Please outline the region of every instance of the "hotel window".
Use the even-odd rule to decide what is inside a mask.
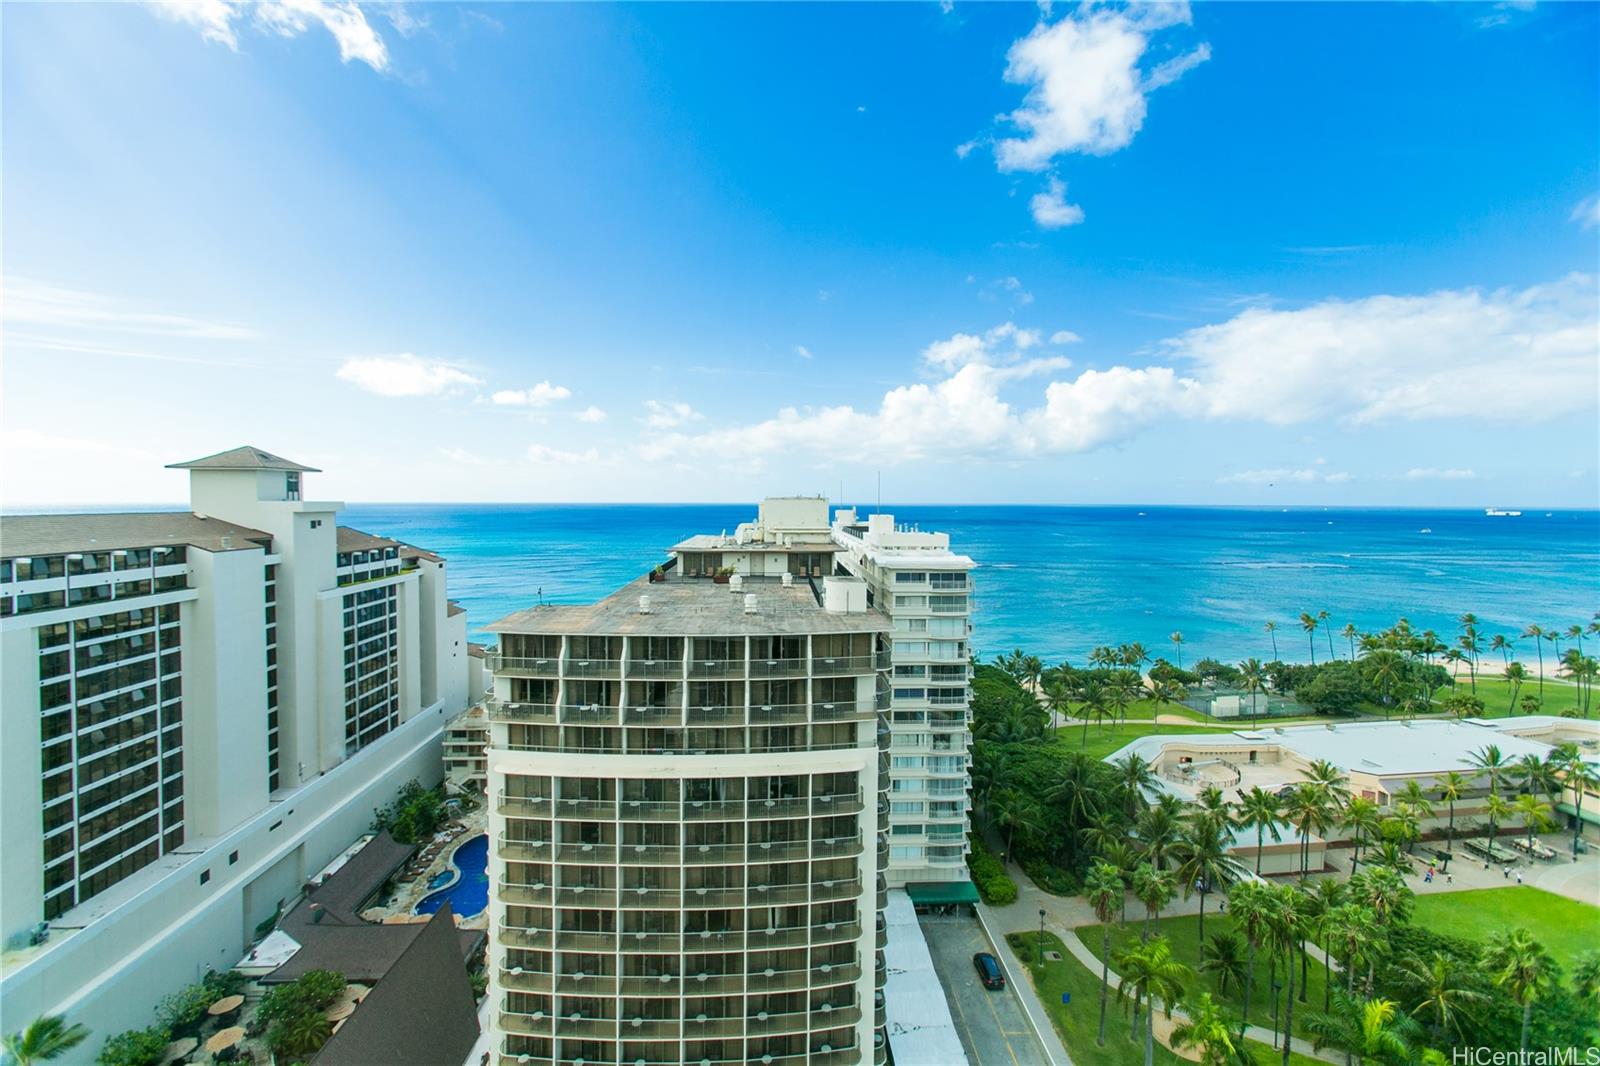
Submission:
[[[897,572],[895,575],[895,584],[906,584],[923,583],[926,579],[926,574],[919,572]]]

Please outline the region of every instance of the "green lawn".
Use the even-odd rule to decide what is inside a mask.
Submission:
[[[1066,726],[1058,730],[1058,739],[1065,750],[1080,751],[1097,759],[1103,759],[1136,738],[1154,733],[1171,734],[1218,734],[1227,732],[1226,728],[1167,725],[1158,725],[1145,721],[1114,725],[1089,725],[1085,744],[1083,726]]]
[[[1481,677],[1477,680],[1476,694],[1485,704],[1484,717],[1506,717],[1511,709],[1511,685],[1499,677]],[[1559,715],[1565,710],[1579,707],[1578,688],[1574,685],[1563,681],[1547,678],[1544,684],[1544,698],[1539,714]],[[1523,696],[1539,696],[1539,686],[1536,678],[1523,683],[1518,692],[1517,703],[1520,704]],[[1472,688],[1470,681],[1465,675],[1456,682],[1458,690],[1471,692]],[[1516,715],[1522,715],[1522,710],[1519,706],[1513,709]],[[1435,697],[1439,699],[1449,690],[1444,690]]]
[[[1113,993],[1107,1003],[1107,1043],[1103,1049],[1096,1044],[1099,1012],[1100,978],[1082,965],[1051,932],[1044,935],[1044,949],[1062,954],[1061,962],[1045,961],[1042,968],[1036,965],[1038,933],[1014,933],[1006,938],[1027,968],[1029,976],[1062,1041],[1077,1066],[1143,1066],[1142,1027],[1138,1041],[1130,1038],[1126,1004],[1120,1009]],[[1264,1066],[1278,1066],[1281,1056],[1267,1045],[1251,1041],[1251,1049],[1257,1062]],[[1154,1050],[1155,1063],[1172,1065],[1187,1062],[1157,1041]],[[1317,1060],[1291,1052],[1290,1066],[1326,1066]],[[1071,993],[1071,1005],[1061,1004],[1062,992]]]
[[[1175,959],[1199,971],[1198,916],[1178,916],[1160,920],[1158,932],[1169,938]],[[1309,989],[1305,1002],[1299,999],[1300,979],[1298,964],[1295,973],[1296,1001],[1294,1009],[1295,1034],[1303,1036],[1302,1023],[1305,1016],[1322,1011],[1325,981],[1323,965],[1313,959],[1308,967]],[[1250,1023],[1272,1027],[1272,1011],[1268,991],[1271,967],[1265,953],[1257,953]],[[1210,991],[1215,999],[1237,1013],[1243,1010],[1243,988],[1237,985],[1230,986],[1227,995],[1220,993],[1212,978],[1197,973],[1193,992]],[[1138,943],[1142,924],[1131,909],[1127,927],[1112,926],[1112,953]],[[1101,950],[1101,926],[1083,926],[1076,930],[1082,943],[1098,957]],[[1219,932],[1233,929],[1227,916],[1209,912],[1205,924],[1207,940]],[[1286,981],[1281,964],[1276,975],[1280,985]]]
[[[1412,923],[1436,932],[1484,942],[1498,930],[1524,928],[1569,971],[1578,954],[1600,945],[1600,909],[1529,886],[1506,887],[1418,896]]]

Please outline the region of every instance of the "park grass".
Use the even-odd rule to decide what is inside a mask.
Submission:
[[[1185,734],[1225,734],[1229,731],[1224,727],[1157,725],[1151,722],[1133,722],[1110,725],[1089,724],[1086,739],[1083,725],[1062,726],[1057,732],[1058,743],[1064,750],[1083,753],[1096,759],[1103,759],[1137,738],[1155,733],[1176,735]]]
[[[1101,983],[1098,972],[1092,972],[1067,950],[1055,933],[1044,933],[1044,950],[1060,953],[1061,960],[1036,964],[1039,933],[1011,933],[1006,938],[1026,968],[1035,989],[1058,1034],[1076,1066],[1143,1066],[1143,1028],[1137,1040],[1130,1039],[1126,1003],[1120,1009],[1113,992],[1107,1007],[1107,1043],[1103,1049],[1096,1044]],[[1279,1066],[1280,1054],[1261,1042],[1249,1041],[1250,1050],[1259,1066]],[[1188,1062],[1157,1040],[1154,1047],[1154,1062],[1170,1065]],[[1291,1052],[1290,1066],[1326,1066],[1318,1060]],[[1071,1005],[1061,1003],[1063,992],[1071,993]]]
[[[1600,944],[1600,909],[1526,885],[1512,886],[1420,896],[1416,901],[1412,924],[1435,932],[1485,943],[1497,931],[1524,928],[1569,972],[1578,955]]]
[[[1243,985],[1231,985],[1227,994],[1220,993],[1212,977],[1199,974],[1199,921],[1197,915],[1161,918],[1158,929],[1152,932],[1168,937],[1174,958],[1197,971],[1193,992],[1210,991],[1215,1000],[1237,1014],[1243,1011]],[[1303,1024],[1308,1015],[1322,1012],[1326,980],[1323,964],[1313,958],[1308,967],[1309,987],[1305,1001],[1301,1001],[1299,967],[1296,959],[1294,1025],[1295,1035],[1304,1036]],[[1272,1027],[1272,1010],[1268,990],[1273,969],[1265,952],[1257,951],[1250,1024]],[[1126,927],[1113,924],[1111,934],[1112,953],[1138,945],[1142,922],[1131,913]],[[1089,925],[1076,929],[1080,941],[1098,958],[1101,947],[1101,926]],[[1213,912],[1207,915],[1205,926],[1207,939],[1224,930],[1237,932],[1227,916]],[[1279,983],[1285,983],[1281,960],[1276,972]]]

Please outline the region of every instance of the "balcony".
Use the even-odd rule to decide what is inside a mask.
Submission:
[[[631,678],[681,678],[684,673],[684,663],[682,659],[662,659],[658,660],[638,659],[630,659],[627,663],[627,675]]]
[[[752,819],[793,818],[804,817],[808,812],[808,800],[802,796],[782,798],[750,799],[748,806],[748,817]],[[734,818],[740,817],[736,814]]]
[[[621,677],[621,659],[567,659],[564,668],[564,677],[576,679],[581,678],[612,679]]]
[[[752,863],[785,861],[808,858],[811,843],[808,839],[755,842],[748,844],[748,861]]]
[[[731,843],[729,844],[686,844],[683,849],[682,863],[687,866],[700,865],[711,865],[738,864],[743,861],[745,849],[743,844]]]
[[[621,994],[627,996],[677,996],[680,991],[680,977],[669,974],[655,974],[651,975],[626,975],[621,978],[619,984]]]
[[[848,963],[823,963],[807,973],[815,973],[811,984],[816,987],[823,987],[853,983],[860,978],[862,971],[859,964],[852,962]]]
[[[684,995],[698,996],[740,992],[744,986],[744,974],[737,973],[706,971],[684,975]]]
[[[851,1004],[829,1008],[825,1006],[809,1013],[810,1027],[817,1030],[847,1026],[853,1026],[861,1020],[862,1012],[859,1006]]]
[[[540,862],[549,861],[552,855],[552,844],[548,841],[541,841],[517,839],[509,839],[503,836],[498,841],[496,852],[501,859],[509,861],[530,862]]]
[[[827,1044],[822,1044],[812,1052],[809,1058],[809,1066],[860,1066],[860,1048],[854,1045],[837,1048]]]
[[[847,880],[821,881],[812,886],[812,893],[811,897],[814,902],[821,902],[845,900],[857,898],[861,893],[862,884],[859,877]]]
[[[624,865],[679,865],[680,851],[678,845],[624,844],[617,849],[619,862]]]
[[[499,1015],[499,1026],[502,1031],[521,1035],[548,1036],[552,1033],[552,1021],[548,1014],[537,1012],[529,1014],[501,1011]]]
[[[617,1020],[613,1018],[597,1018],[585,1017],[575,1012],[571,1014],[559,1016],[555,1020],[556,1035],[564,1037],[586,1037],[614,1039],[616,1034]]]
[[[718,1015],[708,1015],[703,1013],[689,1018],[685,1018],[683,1024],[683,1035],[686,1040],[700,1040],[742,1036],[744,1031],[744,1017],[729,1017]],[[740,1059],[737,1066],[744,1066],[744,1060]]]
[[[553,940],[551,929],[519,927],[500,925],[497,936],[499,942],[510,947],[538,950],[547,950],[552,946]],[[548,981],[544,986],[548,989]]]
[[[559,906],[608,909],[616,907],[618,897],[616,888],[574,885],[556,888],[554,903]]]
[[[811,856],[816,859],[854,856],[861,852],[863,844],[861,835],[855,837],[813,840]]]
[[[586,843],[563,843],[556,846],[556,862],[589,865],[611,865],[615,863],[617,852],[614,845]]]
[[[617,944],[617,936],[615,932],[584,931],[576,930],[558,930],[555,935],[555,946],[562,950],[593,952],[614,952]]]
[[[551,888],[547,885],[529,885],[508,883],[501,881],[498,886],[498,896],[501,902],[520,905],[547,906],[551,903]]]
[[[486,713],[491,720],[514,723],[524,723],[529,722],[548,723],[554,721],[556,709],[554,704],[488,700],[486,704]]]
[[[806,989],[810,985],[811,971],[807,969],[777,970],[768,968],[764,970],[751,972],[746,975],[747,988],[749,993],[797,991]]]
[[[684,821],[737,821],[743,817],[744,803],[740,800],[690,800],[685,802],[682,813]]]
[[[563,723],[578,724],[594,724],[615,725],[620,724],[620,712],[617,706],[609,705],[587,704],[572,704],[562,708],[560,718]]]
[[[559,668],[559,660],[552,658],[515,657],[492,652],[488,657],[489,668],[493,673],[520,676],[554,678],[558,676]]]
[[[745,945],[745,934],[741,931],[725,931],[702,930],[698,931],[686,931],[683,935],[683,950],[688,953],[705,952],[734,951],[743,950]]]
[[[803,658],[769,659],[760,658],[751,658],[749,665],[751,679],[797,678],[806,676],[808,661]]]
[[[654,1018],[636,1015],[631,1017],[624,1017],[620,1024],[620,1034],[623,1039],[654,1039],[667,1038],[675,1040],[680,1036],[680,1024],[677,1018]]]
[[[777,1035],[809,1032],[811,1027],[809,1011],[770,1014],[762,1010],[749,1016],[746,1020],[746,1031],[751,1036]]]
[[[750,950],[764,950],[806,945],[808,941],[808,929],[805,925],[764,929],[753,929],[747,932],[747,945]]]
[[[501,969],[498,982],[501,988],[522,992],[547,993],[553,990],[553,975],[548,972],[530,971],[517,967],[509,969]]]
[[[680,893],[677,888],[649,887],[628,887],[620,890],[618,897],[620,907],[627,909],[676,909],[680,903]]]
[[[754,725],[804,724],[810,720],[810,710],[808,705],[804,703],[757,705],[750,708],[750,722]]]
[[[691,679],[739,679],[745,676],[745,660],[741,658],[716,660],[689,660],[688,675]]]
[[[512,817],[549,819],[552,811],[550,797],[514,796],[501,792],[497,798],[497,811],[502,815]]]
[[[818,721],[866,720],[874,716],[877,712],[870,702],[843,701],[831,703],[817,703],[812,716]]]
[[[620,937],[620,950],[627,953],[654,953],[665,952],[676,953],[680,950],[681,936],[675,932],[637,931],[624,931]]]
[[[682,706],[674,705],[672,706],[629,706],[624,713],[626,723],[630,725],[659,726],[678,724],[682,718]]]
[[[744,888],[740,886],[710,887],[686,888],[683,893],[683,907],[698,909],[744,905]]]
[[[862,926],[858,920],[847,922],[833,922],[817,924],[811,927],[811,944],[818,945],[852,942],[860,938]]]
[[[812,660],[812,676],[836,676],[871,673],[876,670],[876,656],[872,654],[863,655],[830,657],[817,657]]]
[[[620,805],[620,821],[678,821],[680,816],[681,806],[678,802],[651,801],[623,799]]]
[[[615,995],[617,988],[617,977],[613,974],[598,974],[579,971],[580,972],[562,973],[555,975],[555,991],[561,994],[589,996],[606,995]]]
[[[818,815],[842,815],[859,813],[863,808],[862,792],[814,796],[812,800],[812,813]]]
[[[612,821],[616,819],[616,801],[612,799],[596,799],[575,797],[558,799],[555,805],[556,816],[563,819],[576,820],[593,820]]]
[[[809,885],[804,882],[799,883],[761,884],[753,883],[749,886],[748,899],[750,905],[757,906],[789,904],[806,902]]]
[[[690,725],[725,725],[740,724],[744,722],[745,710],[743,706],[721,705],[692,705],[688,706],[687,719]]]

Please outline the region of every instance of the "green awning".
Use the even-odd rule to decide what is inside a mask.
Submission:
[[[970,880],[909,883],[904,888],[914,905],[942,905],[964,903],[976,903],[980,900],[977,890]]]

